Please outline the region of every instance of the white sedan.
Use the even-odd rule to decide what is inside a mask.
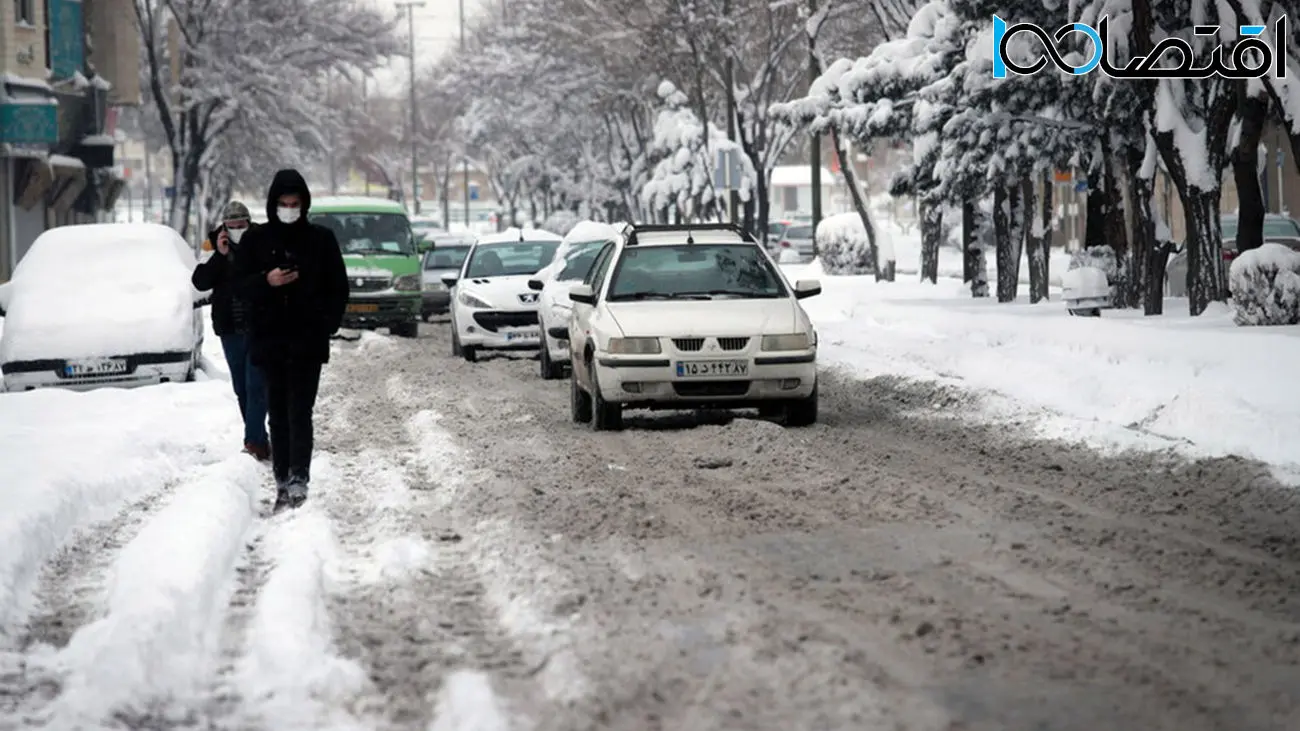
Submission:
[[[7,392],[54,386],[83,390],[104,386],[128,386],[194,380],[205,330],[198,309],[207,297],[193,289],[190,278],[196,263],[194,252],[174,229],[152,223],[108,223],[57,227],[41,234],[17,266],[12,280],[0,286],[0,315],[6,319],[0,341],[0,369]]]
[[[538,321],[538,293],[531,290],[527,281],[551,261],[561,241],[561,236],[541,230],[510,228],[503,232],[482,237],[472,246],[459,271],[442,274],[441,279],[452,292],[450,307],[453,334],[452,351],[470,362],[476,361],[480,350],[505,350],[536,349],[542,346]]]
[[[530,288],[539,293],[539,317],[542,340],[539,360],[542,379],[553,380],[561,378],[565,368],[570,362],[567,334],[571,305],[568,294],[570,287],[584,280],[601,249],[622,239],[620,231],[611,225],[587,220],[579,222],[565,237],[556,252],[553,261],[529,281]]]
[[[817,335],[799,300],[821,293],[817,280],[799,280],[792,287],[762,247],[741,229],[724,225],[633,226],[622,241],[602,252],[584,283],[570,288],[573,311],[569,326],[572,416],[575,422],[590,422],[595,430],[621,429],[624,409],[758,408],[762,415],[781,416],[788,427],[814,424],[818,417]]]

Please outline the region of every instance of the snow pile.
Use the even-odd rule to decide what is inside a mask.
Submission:
[[[568,234],[580,220],[576,213],[566,210],[557,210],[550,214],[542,223],[540,228],[560,236],[564,236]]]
[[[824,272],[828,275],[836,276],[869,274],[875,271],[875,264],[872,260],[868,238],[860,217],[857,213],[841,213],[824,218],[817,227],[815,235],[819,255]]]
[[[128,503],[158,491],[190,469],[238,452],[242,430],[234,396],[226,381],[214,380],[201,383],[164,385],[138,389],[102,389],[81,394],[55,389],[0,395],[0,535],[0,633],[22,626],[32,606],[31,593],[37,583],[40,569],[81,525],[110,518]]]
[[[1300,478],[1300,385],[1294,377],[1294,363],[1300,362],[1300,328],[1246,329],[1235,326],[1228,308],[1216,308],[1197,318],[1171,312],[1160,318],[1143,317],[1140,310],[1114,310],[1105,318],[1072,318],[1062,309],[1029,305],[1026,296],[1013,305],[972,299],[959,280],[940,280],[937,285],[900,281],[881,287],[869,277],[830,277],[823,280],[823,295],[801,302],[819,331],[819,358],[869,377],[891,375],[934,381],[992,395],[984,400],[989,408],[974,415],[1032,424],[1042,437],[1084,441],[1094,446],[1171,450],[1195,457],[1237,455],[1272,464],[1284,479]],[[789,280],[812,277],[811,268],[783,267]]]
[[[202,471],[178,490],[169,504],[145,524],[138,535],[118,554],[109,580],[105,616],[79,629],[55,660],[66,676],[54,712],[54,727],[73,728],[80,722],[102,721],[107,713],[141,710],[157,701],[194,701],[202,694],[207,671],[219,652],[219,632],[227,605],[226,593],[253,517],[263,472],[253,460],[237,455]]]
[[[40,235],[15,270],[12,282],[4,286],[3,302],[6,309],[6,332],[0,339],[0,362],[104,356],[190,350],[193,346],[193,306],[196,294],[189,280],[196,261],[186,242],[173,230],[157,224],[94,224],[56,227]]]
[[[1290,325],[1300,324],[1300,254],[1283,245],[1267,243],[1259,248],[1244,252],[1233,261],[1230,270],[1230,286],[1235,323],[1244,326]]]

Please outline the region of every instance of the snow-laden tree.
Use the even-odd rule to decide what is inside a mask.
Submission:
[[[332,70],[368,71],[397,49],[393,34],[394,20],[352,0],[282,0],[270,4],[244,0],[134,0],[144,59],[142,72],[148,103],[156,113],[172,155],[176,193],[172,201],[170,224],[187,235],[192,217],[207,198],[208,176],[222,168],[216,156],[244,154],[238,146],[216,144],[243,117],[252,132],[277,138],[286,158],[306,163],[321,148],[319,131],[333,114],[318,92],[323,75]]]
[[[640,193],[645,206],[656,219],[666,221],[671,213],[676,220],[716,220],[723,216],[725,204],[714,185],[714,174],[718,152],[730,152],[739,161],[741,176],[737,187],[742,201],[750,200],[756,177],[754,166],[739,144],[727,139],[725,132],[710,122],[702,121],[690,107],[688,97],[669,81],[662,81],[658,91],[664,105],[655,122],[652,144],[652,175]]]

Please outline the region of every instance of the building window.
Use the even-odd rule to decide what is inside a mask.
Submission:
[[[33,0],[15,0],[15,19],[17,24],[25,24],[31,26],[35,26],[35,20],[33,10]]]

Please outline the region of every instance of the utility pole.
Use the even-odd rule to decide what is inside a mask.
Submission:
[[[459,0],[458,10],[459,26],[459,42],[460,48],[463,52],[465,45],[465,13],[464,0]]]
[[[822,217],[821,148],[822,137],[820,133],[812,134],[810,159],[811,171],[811,187],[812,225],[814,233]],[[816,59],[816,37],[809,35],[809,65],[810,83],[815,82],[819,75],[818,70],[819,65]],[[816,0],[809,0],[810,19],[817,14],[817,5]]]
[[[468,229],[471,223],[470,200],[470,185],[469,164],[468,157],[463,157],[463,180],[464,210],[465,223]]]
[[[338,195],[338,190],[336,140],[335,128],[331,126],[329,136],[329,168],[331,192],[332,195]],[[327,92],[327,101],[331,109],[334,108],[334,85],[333,72],[327,70],[326,74]]]
[[[734,72],[733,60],[729,54],[725,62],[726,103],[727,125],[727,135],[729,140],[734,143],[737,139]],[[729,193],[729,218],[732,224],[737,222],[740,198],[738,191],[735,187],[736,181],[732,181],[732,187]],[[731,5],[729,0],[724,0],[722,11],[724,19],[730,16]],[[733,151],[732,155],[739,155],[740,151]]]
[[[411,151],[411,167],[413,211],[416,216],[420,213],[420,187],[418,173],[417,116],[415,54],[414,13],[415,7],[424,7],[427,3],[423,0],[404,0],[396,3],[397,8],[407,10],[408,20],[408,54],[410,70],[409,78],[410,84],[409,94],[410,116],[409,125],[410,135],[409,139]]]

